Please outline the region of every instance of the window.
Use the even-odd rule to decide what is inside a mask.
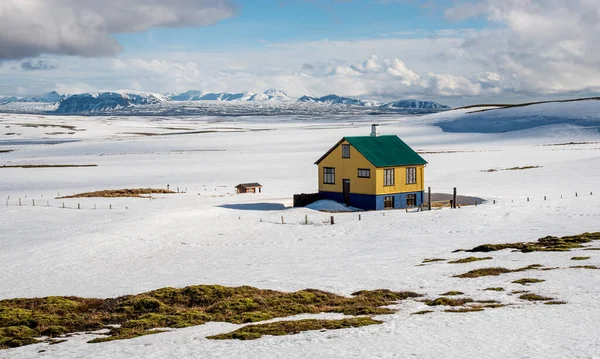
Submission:
[[[370,178],[370,169],[360,169],[359,167],[358,172],[358,177],[361,178]]]
[[[384,186],[394,186],[394,169],[385,169],[384,172]]]
[[[335,168],[324,167],[323,179],[323,183],[326,184],[335,184]]]
[[[406,168],[406,184],[415,184],[417,183],[416,167],[410,167]]]
[[[342,158],[350,158],[350,145],[346,144],[343,144],[342,147]]]
[[[408,194],[407,197],[407,205],[408,207],[412,207],[416,206],[416,194]]]
[[[392,196],[385,196],[384,199],[384,207],[385,209],[389,209],[394,208],[394,197]]]

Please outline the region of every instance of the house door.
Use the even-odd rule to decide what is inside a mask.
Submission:
[[[349,204],[350,200],[350,180],[348,179],[343,179],[343,197],[344,203]]]

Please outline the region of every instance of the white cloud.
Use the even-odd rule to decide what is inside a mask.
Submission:
[[[208,26],[233,15],[234,9],[229,0],[102,0],[1,0],[0,5],[0,59],[18,59],[37,56],[44,53],[89,56],[99,56],[114,55],[122,51],[120,44],[110,35],[118,33],[141,32],[154,27]]]

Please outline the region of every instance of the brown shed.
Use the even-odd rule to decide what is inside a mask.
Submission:
[[[258,183],[245,183],[235,186],[237,193],[254,193],[259,192],[260,194],[262,190],[262,186]]]

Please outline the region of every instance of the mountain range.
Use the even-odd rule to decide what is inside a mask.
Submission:
[[[149,105],[169,104],[173,106],[178,102],[199,102],[250,103],[313,104],[363,107],[377,109],[386,109],[390,110],[399,109],[421,110],[431,112],[449,110],[450,107],[431,101],[422,101],[409,99],[385,103],[338,96],[334,94],[320,97],[303,96],[297,99],[292,98],[282,91],[275,89],[270,89],[264,92],[256,94],[251,92],[232,93],[224,92],[220,93],[196,91],[192,90],[182,93],[169,93],[164,95],[153,93],[108,92],[96,93],[88,93],[69,95],[62,95],[54,91],[40,96],[20,97],[0,97],[0,105],[15,102],[39,102],[56,103],[56,113],[81,113],[92,112],[97,113]]]

